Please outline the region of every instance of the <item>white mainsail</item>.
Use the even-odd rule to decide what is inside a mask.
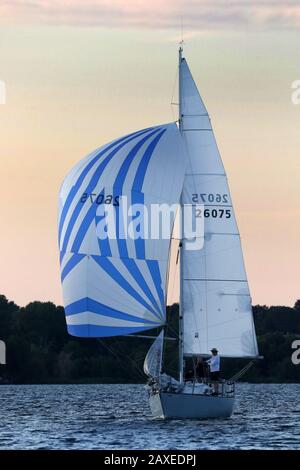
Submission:
[[[62,286],[68,332],[76,336],[96,337],[124,335],[158,327],[166,322],[165,289],[167,273],[170,238],[146,236],[147,227],[142,223],[144,210],[150,213],[152,204],[171,204],[178,203],[182,189],[186,162],[184,147],[180,133],[175,123],[171,123],[142,130],[120,138],[98,149],[74,167],[65,179],[60,192],[59,237]],[[103,212],[111,208],[115,219],[116,236],[101,237],[98,230],[106,228],[106,216]],[[122,233],[122,220],[128,216],[129,207],[138,207],[137,212],[129,215],[136,231],[140,236],[133,237]],[[127,199],[127,208],[120,203]],[[170,224],[173,222],[171,213]]]
[[[162,330],[153,343],[150,348],[145,358],[144,365],[143,369],[145,374],[150,377],[157,379],[159,378],[161,373],[162,359],[163,352],[164,336],[164,330]]]
[[[208,355],[213,347],[217,348],[222,356],[236,357],[257,356],[258,352],[254,327],[249,289],[243,259],[240,238],[225,172],[212,129],[209,116],[195,84],[185,59],[181,59],[179,67],[180,128],[188,156],[182,199],[182,204],[203,205],[196,214],[204,219],[204,247],[198,251],[189,250],[183,241],[181,260],[182,264],[182,279],[181,308],[183,312],[183,349],[185,355]]]

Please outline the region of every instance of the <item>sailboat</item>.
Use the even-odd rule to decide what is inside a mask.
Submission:
[[[244,264],[240,238],[225,171],[218,149],[207,110],[198,90],[180,45],[179,54],[179,121],[143,129],[117,139],[99,148],[75,165],[66,177],[61,187],[59,199],[59,241],[62,287],[68,333],[80,337],[98,338],[129,335],[135,336],[147,330],[160,331],[149,350],[144,363],[144,371],[148,377],[149,402],[154,418],[226,418],[231,416],[234,406],[235,382],[239,375],[220,381],[217,394],[208,378],[195,378],[191,381],[185,381],[185,361],[189,358],[201,357],[205,360],[210,357],[212,348],[217,348],[221,357],[253,359],[259,357],[251,306],[251,299]],[[191,239],[185,236],[184,217],[181,216],[181,232],[177,258],[171,255],[172,231],[166,236],[146,236],[149,228],[145,217],[153,207],[164,205],[192,208],[192,217],[202,219],[203,231],[192,236],[198,249],[191,249]],[[166,317],[166,301],[169,272],[175,262],[179,265],[180,279],[179,327],[178,340],[179,371],[177,379],[163,372]],[[170,226],[174,228],[176,213],[169,213]]]

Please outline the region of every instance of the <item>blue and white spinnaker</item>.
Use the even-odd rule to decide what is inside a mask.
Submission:
[[[183,185],[186,162],[184,146],[179,130],[175,122],[138,131],[118,139],[98,149],[77,164],[66,177],[61,188],[59,202],[59,240],[62,286],[68,332],[72,335],[84,337],[99,337],[124,335],[158,327],[165,323],[165,294],[170,238],[154,238],[142,232],[148,229],[141,221],[141,212],[149,210],[153,204],[178,204]],[[135,231],[139,231],[141,236],[135,237],[126,236],[122,212],[124,199],[128,206],[140,207],[139,212],[130,216]],[[115,236],[102,237],[103,232],[107,231],[107,217],[104,212],[110,208],[116,228]]]

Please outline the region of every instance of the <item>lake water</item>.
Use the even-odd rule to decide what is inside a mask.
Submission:
[[[152,449],[184,449],[188,450],[205,449],[300,449],[300,384],[277,385],[269,384],[238,384],[237,389],[237,396],[235,412],[231,419],[192,421],[186,420],[162,421],[152,420],[146,393],[142,385],[6,385],[0,386],[1,405],[0,449]]]

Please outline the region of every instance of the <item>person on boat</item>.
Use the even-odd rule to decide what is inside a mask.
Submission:
[[[186,382],[193,381],[194,379],[194,370],[190,368],[188,369],[186,369],[185,374],[185,380]]]
[[[201,356],[197,357],[197,358],[195,370],[196,379],[202,382],[205,381],[206,375],[207,377],[206,368],[206,364],[202,357]]]
[[[220,369],[220,357],[218,354],[218,350],[215,348],[211,349],[212,355],[210,359],[206,361],[210,368],[210,379],[213,384],[214,388],[214,394],[218,396],[219,390]]]

